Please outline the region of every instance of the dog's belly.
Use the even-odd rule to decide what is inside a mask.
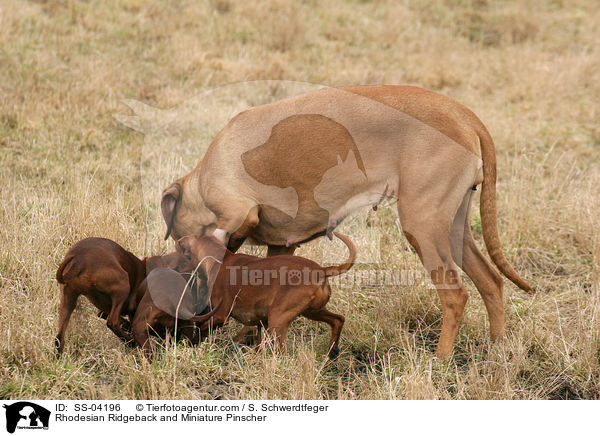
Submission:
[[[261,289],[256,289],[252,286],[243,288],[234,301],[231,314],[234,319],[245,325],[256,326],[262,322],[265,326],[268,319],[268,310],[272,297],[269,292],[263,293]]]
[[[265,321],[255,315],[257,314],[250,312],[237,312],[233,314],[233,318],[240,322],[241,323],[248,326],[255,326],[259,325],[261,321]]]
[[[396,177],[389,177],[367,183],[366,179],[363,184],[349,182],[345,184],[336,183],[335,186],[325,184],[316,188],[313,194],[314,202],[300,202],[296,216],[290,216],[274,206],[261,205],[259,217],[259,224],[249,238],[251,243],[285,246],[305,242],[328,233],[334,229],[348,216],[365,206],[375,206],[386,198],[396,197],[398,182]]]
[[[108,295],[101,289],[96,288],[95,291],[96,292],[88,293],[85,295],[92,304],[103,312],[108,315],[111,310],[112,306],[112,300],[109,295]]]

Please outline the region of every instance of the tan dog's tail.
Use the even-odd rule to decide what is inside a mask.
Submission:
[[[203,315],[196,316],[189,318],[189,321],[200,323],[203,323],[213,317],[217,310],[221,307],[223,300],[222,298],[215,307],[209,312]]]
[[[344,273],[348,271],[353,265],[355,261],[356,257],[356,249],[352,241],[346,236],[342,234],[337,232],[332,233],[341,240],[348,248],[350,253],[348,259],[344,264],[337,266],[331,266],[323,268],[325,273],[325,277],[330,277],[339,275]]]
[[[502,250],[498,232],[497,219],[496,190],[496,162],[495,147],[492,139],[488,131],[484,128],[479,134],[481,145],[483,165],[483,177],[484,177],[480,202],[480,208],[484,242],[491,259],[501,272],[511,281],[520,288],[530,294],[534,294],[534,291],[528,283],[520,277],[507,260]]]
[[[65,281],[63,277],[63,273],[66,267],[67,267],[74,257],[75,256],[67,256],[63,261],[57,270],[56,274],[56,278],[57,282],[61,284],[65,284]]]

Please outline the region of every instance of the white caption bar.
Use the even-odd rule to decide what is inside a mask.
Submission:
[[[16,400],[0,402],[3,407],[0,420],[1,431],[21,436],[30,434],[45,435],[53,434],[86,436],[93,435],[141,434],[145,436],[172,434],[195,434],[200,431],[214,431],[219,433],[251,435],[286,434],[365,434],[377,432],[383,434],[409,434],[480,435],[492,428],[496,431],[535,434],[577,434],[597,427],[594,421],[600,403],[592,401],[524,401],[520,402],[502,401],[497,402],[475,401],[286,401],[167,401],[160,400],[103,401],[55,401]]]

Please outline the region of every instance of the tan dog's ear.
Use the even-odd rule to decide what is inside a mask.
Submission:
[[[181,186],[179,183],[175,182],[168,187],[163,193],[161,201],[161,208],[164,220],[167,225],[167,229],[166,234],[164,240],[169,239],[168,238],[171,233],[173,226],[176,210],[176,206],[179,200],[181,193]]]

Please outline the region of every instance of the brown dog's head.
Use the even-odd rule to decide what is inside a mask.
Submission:
[[[227,250],[226,248],[219,240],[212,236],[204,236],[188,235],[179,239],[177,243],[183,255],[190,260],[195,265],[201,263],[200,268],[205,273],[207,277],[212,276],[209,272],[215,272],[214,266],[221,263]]]
[[[164,267],[169,268],[181,273],[190,272],[195,269],[195,264],[187,257],[181,253],[177,252],[174,252],[161,257],[162,265]]]
[[[146,274],[156,268],[168,268],[181,273],[190,272],[195,269],[195,265],[189,258],[178,252],[174,252],[163,256],[154,256],[145,258],[146,270]]]

